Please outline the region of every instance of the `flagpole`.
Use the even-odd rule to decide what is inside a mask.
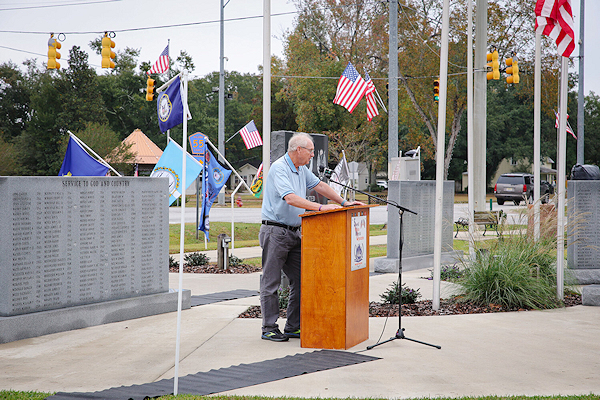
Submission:
[[[443,6],[442,23],[442,38],[440,56],[440,97],[438,105],[438,114],[437,137],[436,161],[435,221],[434,244],[433,292],[432,309],[437,311],[440,306],[440,292],[441,258],[443,219],[442,213],[443,202],[444,166],[446,113],[448,70],[448,44],[449,22],[449,0],[444,0]]]
[[[177,396],[178,392],[178,380],[180,352],[181,324],[182,300],[183,273],[184,259],[185,216],[186,176],[187,146],[187,101],[188,79],[188,74],[185,69],[181,74],[182,75],[183,91],[181,89],[183,114],[182,165],[182,191],[180,233],[180,252],[179,275],[179,286],[178,295],[177,318],[176,349],[175,360],[174,383],[174,395]]]
[[[541,59],[541,32],[536,32],[535,43],[535,55],[534,78],[534,199],[540,199],[540,167],[541,145]],[[534,201],[534,241],[538,241],[540,237],[540,201]]]
[[[562,300],[564,297],[564,227],[565,214],[566,162],[566,123],[568,87],[568,57],[562,57],[561,71],[560,100],[560,109],[563,114],[563,118],[559,118],[559,134],[558,145],[559,149],[558,156],[557,181],[558,211],[557,209],[557,299]]]
[[[109,164],[101,157],[96,153],[88,146],[69,130],[67,130],[67,131],[72,138],[79,144],[98,158],[100,162],[111,170],[115,173],[120,177],[122,177],[123,176],[119,173]]]

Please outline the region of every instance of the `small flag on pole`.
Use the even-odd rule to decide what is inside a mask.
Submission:
[[[570,133],[576,140],[577,138],[577,137],[574,133],[568,121],[569,116],[567,113],[567,121],[566,128],[566,132]],[[559,124],[560,112],[555,112],[556,119],[555,122],[555,126],[558,130],[559,127]]]
[[[367,89],[365,93],[365,96],[367,104],[367,117],[370,122],[374,118],[372,117],[379,115],[376,102],[374,92],[375,94],[376,89],[368,73],[365,71],[365,81],[367,85]]]
[[[367,89],[367,84],[352,64],[350,62],[339,79],[335,97],[332,103],[344,106],[351,114],[364,95]]]
[[[183,156],[183,148],[172,139],[165,149],[161,157],[150,175],[152,177],[165,177],[169,179],[169,204],[173,203],[184,193],[187,188],[182,187],[183,170],[182,166]],[[202,165],[186,152],[186,186],[190,186],[202,171]]]
[[[541,32],[541,34],[548,36],[555,40],[558,48],[558,53],[564,57],[569,57],[575,48],[575,36],[573,28],[574,25],[570,0],[537,0],[535,11],[536,18],[535,23],[536,32]]]
[[[256,198],[260,198],[261,193],[262,195],[263,183],[263,164],[261,163],[258,170],[256,175],[252,182],[251,189],[251,190]]]
[[[159,94],[157,102],[157,111],[159,122],[159,128],[163,133],[172,128],[182,123],[183,123],[184,105],[181,96],[181,89],[182,83],[179,76],[177,76],[166,90]],[[188,112],[188,120],[191,119],[186,103],[185,108]]]
[[[200,221],[198,229],[204,232],[207,240],[209,240],[209,231],[210,227],[209,220],[209,213],[212,206],[219,193],[229,178],[232,171],[221,166],[212,153],[207,148],[205,152],[204,168],[202,186],[202,204],[199,217]]]
[[[247,149],[250,149],[259,146],[263,145],[262,139],[255,124],[253,120],[252,120],[242,128],[239,132]]]
[[[168,44],[160,55],[158,59],[147,73],[148,75],[153,74],[163,73],[168,70],[169,66],[169,46]]]
[[[94,158],[89,154],[84,149],[76,140],[70,137],[64,159],[60,170],[58,176],[104,176],[108,173],[109,168]]]
[[[330,185],[337,194],[341,195],[342,191],[346,192],[346,188],[337,184],[338,183],[348,186],[350,182],[350,177],[349,170],[346,158],[343,152],[342,158],[339,162],[335,168],[333,173],[330,179]]]

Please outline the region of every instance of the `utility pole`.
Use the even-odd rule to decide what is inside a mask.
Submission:
[[[392,175],[392,159],[399,157],[398,144],[398,1],[389,1],[389,54],[388,97],[388,180]]]
[[[220,0],[220,65],[218,103],[218,148],[220,153],[225,157],[224,127],[224,98],[225,94],[224,89],[224,6],[224,0]],[[218,195],[218,204],[224,206],[225,202],[224,186],[222,191]],[[224,160],[219,157],[219,162],[224,163]]]
[[[473,146],[473,179],[474,211],[485,211],[486,193],[486,123],[487,107],[486,108],[487,95],[486,59],[487,49],[487,0],[476,0],[476,12],[475,33],[476,41],[475,45],[474,76],[474,97]]]

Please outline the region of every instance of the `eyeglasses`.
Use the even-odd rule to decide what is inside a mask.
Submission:
[[[307,148],[303,146],[298,146],[308,151],[309,153],[314,155],[314,148],[312,149]]]

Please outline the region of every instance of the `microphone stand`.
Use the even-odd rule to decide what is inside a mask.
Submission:
[[[382,199],[359,190],[331,180],[330,182],[366,195],[370,198],[372,198],[382,203],[385,203],[397,208],[399,215],[399,260],[398,283],[398,304],[399,308],[398,313],[398,329],[394,337],[367,347],[366,349],[370,350],[377,346],[399,339],[403,339],[429,346],[441,349],[441,346],[428,343],[407,337],[404,334],[405,329],[401,326],[402,302],[402,259],[403,237],[403,215],[405,211],[417,215],[417,213],[396,203],[397,202]],[[326,172],[325,175],[328,179],[331,175]]]

